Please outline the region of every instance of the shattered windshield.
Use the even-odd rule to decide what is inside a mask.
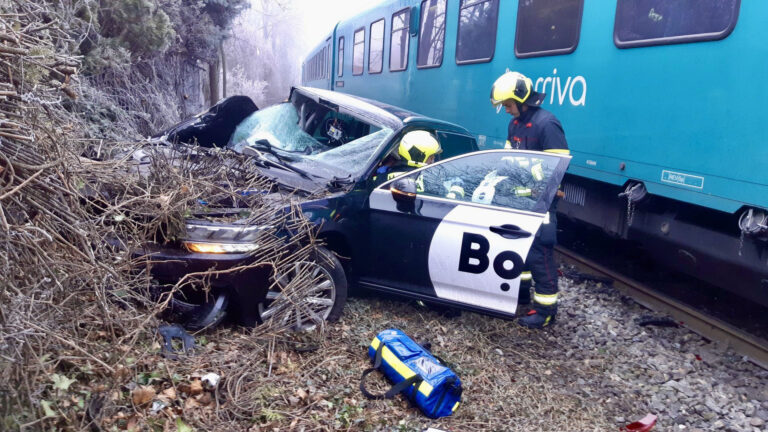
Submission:
[[[261,153],[276,152],[281,160],[317,176],[331,178],[335,176],[346,177],[357,177],[370,164],[380,148],[392,134],[393,130],[342,112],[335,106],[326,106],[305,97],[297,97],[291,102],[286,102],[255,112],[238,125],[230,140],[229,147],[238,152],[242,152],[248,146],[259,149]]]

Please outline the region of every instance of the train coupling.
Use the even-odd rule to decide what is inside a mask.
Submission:
[[[755,236],[768,236],[768,211],[763,209],[751,208],[747,208],[743,210],[738,222],[739,228],[744,235]]]

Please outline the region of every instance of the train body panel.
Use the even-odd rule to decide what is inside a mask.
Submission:
[[[334,63],[336,59],[335,53],[337,49],[334,28],[334,31],[324,37],[322,42],[313,48],[302,65],[302,82],[305,86],[324,89],[332,89],[332,74],[336,67]]]
[[[570,53],[520,58],[515,52],[519,4],[512,0],[499,0],[493,55],[489,61],[466,64],[457,64],[457,33],[463,1],[447,0],[442,61],[437,67],[418,68],[420,32],[424,14],[436,11],[421,8],[441,1],[391,0],[338,24],[332,39],[337,43],[342,36],[346,41],[343,72],[333,71],[332,89],[375,99],[464,126],[477,136],[481,148],[499,148],[505,143],[510,116],[503,112],[498,115],[488,99],[492,82],[508,69],[520,71],[533,79],[537,91],[548,93],[543,106],[561,119],[573,157],[567,180],[576,199],[566,199],[560,210],[569,217],[597,226],[612,234],[644,243],[663,254],[664,238],[671,238],[666,247],[690,265],[688,254],[711,258],[727,254],[728,273],[739,266],[750,269],[745,285],[768,286],[768,264],[765,239],[758,236],[742,238],[739,231],[738,219],[750,207],[763,216],[768,208],[768,136],[762,116],[764,101],[768,100],[768,45],[763,42],[768,32],[762,24],[768,20],[768,3],[754,0],[728,0],[735,5],[728,28],[706,41],[619,48],[616,36],[617,8],[623,2],[557,2],[580,4],[581,12],[575,47]],[[409,19],[407,67],[402,71],[390,71],[392,40],[403,39],[392,30],[393,16],[407,8],[414,16]],[[384,19],[382,73],[369,73],[372,23]],[[641,182],[649,197],[630,206],[617,195],[627,187]],[[353,74],[355,31],[365,29],[361,68]],[[649,23],[678,19],[658,6],[648,10]],[[688,242],[669,234],[670,226],[691,237]],[[768,305],[768,290],[758,293]],[[682,216],[700,213],[701,221]],[[658,216],[670,223],[660,228]],[[663,3],[656,0],[642,0],[642,4]],[[634,225],[625,221],[636,213]],[[703,244],[701,239],[712,239],[712,245]]]

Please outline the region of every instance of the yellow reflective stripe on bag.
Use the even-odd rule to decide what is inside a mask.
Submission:
[[[534,293],[534,302],[543,305],[547,306],[556,304],[558,299],[558,294],[554,294],[548,295],[544,294]]]
[[[382,360],[386,362],[399,374],[405,379],[410,378],[416,374],[385,346],[382,351]],[[427,396],[432,392],[433,388],[429,383],[422,381],[418,387],[419,392]],[[375,336],[371,343],[371,347],[375,350],[378,350],[380,343],[378,338]]]

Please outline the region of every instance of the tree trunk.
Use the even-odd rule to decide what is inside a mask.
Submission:
[[[221,96],[220,88],[221,84],[220,79],[221,67],[221,63],[218,55],[216,60],[209,63],[209,78],[210,100],[210,105],[212,106],[220,100]]]
[[[225,98],[227,97],[227,70],[226,55],[224,49],[223,43],[223,39],[219,41],[219,52],[221,64],[222,78],[222,97]]]

